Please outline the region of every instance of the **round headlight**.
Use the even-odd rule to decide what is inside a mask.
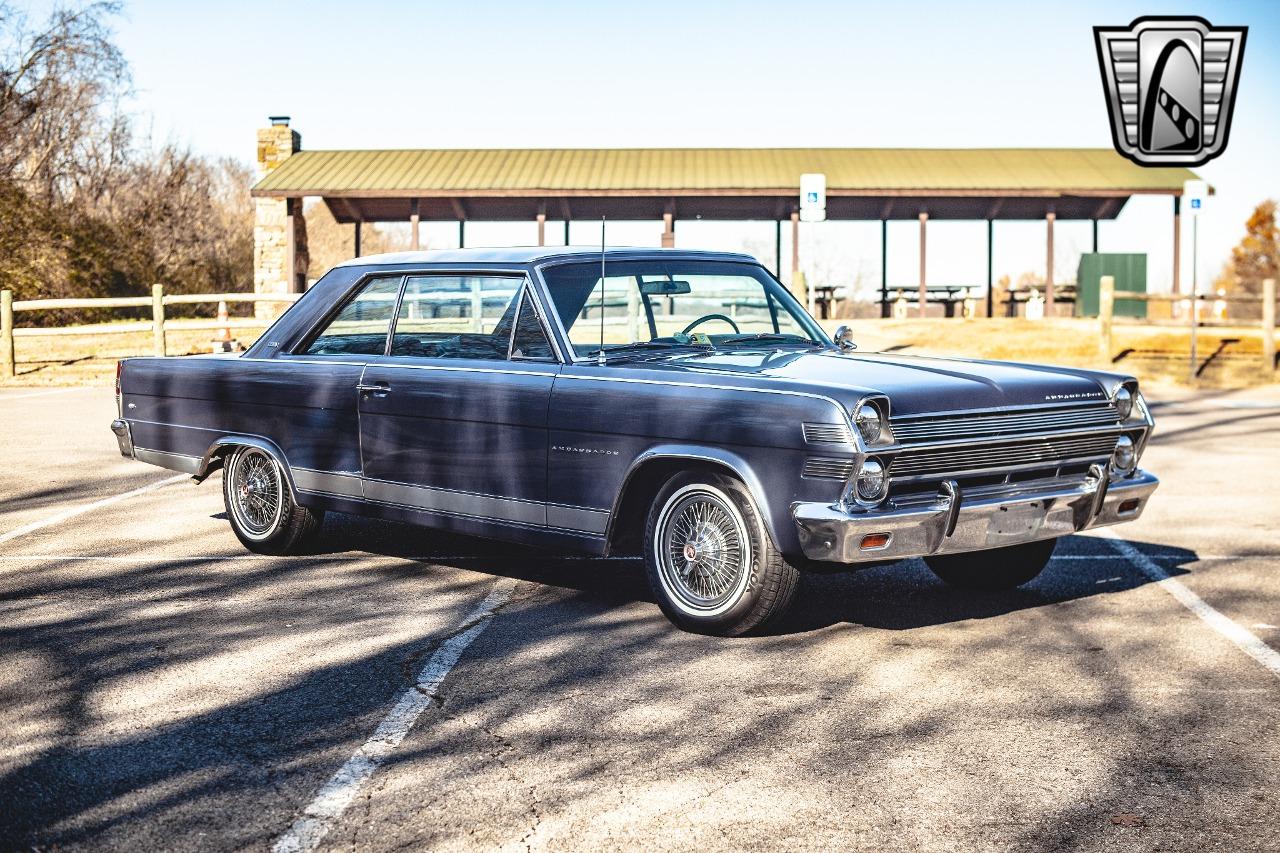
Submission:
[[[888,483],[884,467],[877,459],[869,459],[864,460],[855,480],[854,488],[857,501],[864,504],[877,504],[886,496]]]
[[[882,424],[879,410],[873,405],[865,403],[860,406],[855,415],[854,421],[864,441],[868,444],[874,443],[880,439],[882,431]]]
[[[1114,394],[1113,401],[1121,421],[1128,420],[1132,412],[1133,406],[1133,400],[1132,395],[1127,387],[1121,386]]]
[[[1131,472],[1137,464],[1135,446],[1131,438],[1123,434],[1119,439],[1113,457],[1113,470],[1126,474]]]

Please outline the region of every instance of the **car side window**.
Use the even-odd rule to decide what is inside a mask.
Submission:
[[[302,353],[308,355],[382,355],[385,349],[402,277],[373,278],[345,305]]]
[[[533,307],[531,294],[526,291],[522,300],[511,344],[511,357],[517,359],[542,360],[553,360],[553,355],[549,341]]]
[[[505,360],[508,356],[512,327],[523,286],[522,278],[500,276],[431,275],[408,277],[392,337],[390,355],[412,357]]]

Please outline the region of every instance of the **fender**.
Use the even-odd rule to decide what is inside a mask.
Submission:
[[[610,512],[606,540],[611,540],[622,499],[630,485],[633,476],[640,467],[655,460],[674,460],[712,463],[728,468],[744,483],[769,534],[775,543],[780,542],[767,496],[754,470],[746,460],[735,452],[718,447],[687,444],[662,444],[647,449],[634,459],[628,469]]]
[[[292,494],[297,495],[297,490],[293,480],[292,472],[283,452],[277,445],[269,440],[259,436],[232,434],[217,438],[210,446],[204,455],[196,472],[191,478],[198,484],[223,465],[219,452],[229,447],[248,446],[262,450],[272,457],[283,472]]]

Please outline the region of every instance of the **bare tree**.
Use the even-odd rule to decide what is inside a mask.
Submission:
[[[31,29],[26,15],[0,0],[0,176],[18,182],[29,194],[49,204],[70,202],[80,198],[95,198],[126,160],[129,137],[128,121],[119,104],[130,88],[128,64],[112,41],[107,20],[119,11],[118,2],[96,2],[77,9],[57,7],[42,28]]]
[[[174,143],[158,145],[136,139],[122,102],[130,90],[130,68],[112,39],[110,21],[121,9],[115,0],[54,9],[42,25],[34,26],[6,0],[0,0],[0,283],[24,296],[79,296],[145,292],[154,281],[180,291],[250,289],[252,277],[253,225],[249,169],[236,161],[206,158]]]

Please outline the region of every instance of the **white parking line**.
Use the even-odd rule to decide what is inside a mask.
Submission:
[[[0,554],[0,562],[53,561],[153,562],[257,561],[293,561],[301,558],[293,556],[277,556],[248,553],[232,555],[195,555],[181,556],[158,554],[120,555],[77,555],[48,553],[44,554]],[[403,557],[379,554],[375,552],[357,553],[335,553],[310,555],[302,559],[313,561],[355,561],[375,559],[396,559],[417,563],[480,561],[488,558],[482,555],[431,555]],[[554,555],[547,558],[559,562],[638,562],[641,557],[621,556],[599,557],[572,555]],[[1114,557],[1097,556],[1090,559],[1114,559]]]
[[[127,492],[75,507],[17,528],[0,535],[0,543],[7,542],[24,535],[49,526],[54,525],[91,511],[102,508],[138,495],[153,491],[169,484],[188,479],[190,475],[180,474]]]
[[[364,784],[403,740],[422,713],[429,707],[441,684],[465,650],[485,629],[498,610],[508,601],[517,583],[511,578],[501,578],[496,582],[488,595],[463,622],[459,630],[441,643],[419,674],[416,683],[404,692],[370,737],[325,784],[295,822],[273,845],[273,853],[288,853],[313,850],[348,807]]]
[[[1109,540],[1112,547],[1140,571],[1152,580],[1207,624],[1276,675],[1280,677],[1280,653],[1270,647],[1255,635],[1214,608],[1187,587],[1172,577],[1160,566],[1111,529],[1099,529],[1099,534]]]
[[[16,394],[12,395],[6,394],[0,395],[0,402],[25,399],[64,393],[75,391],[84,390],[81,386],[71,388],[60,388],[28,393]]]

